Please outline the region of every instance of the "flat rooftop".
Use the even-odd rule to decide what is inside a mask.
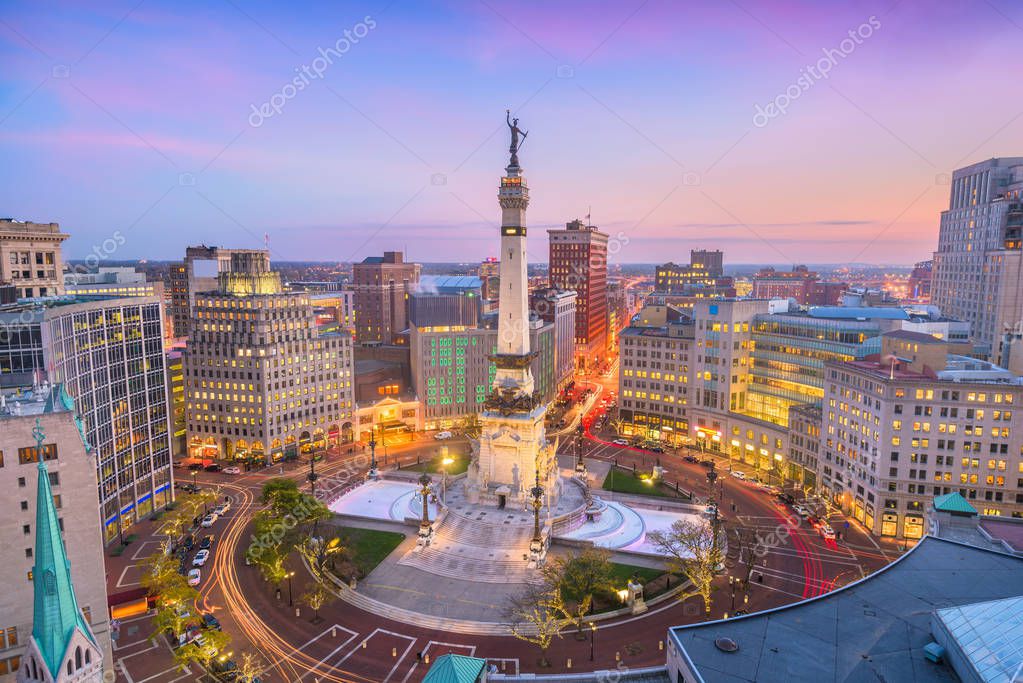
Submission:
[[[62,391],[60,385],[44,385],[39,387],[23,387],[12,389],[5,389],[0,392],[0,420],[13,417],[32,416],[69,411],[74,406]]]
[[[951,682],[960,680],[948,664],[934,664],[924,659],[923,648],[932,641],[931,616],[935,610],[1023,595],[1023,559],[928,536],[911,551],[887,567],[862,580],[828,594],[793,605],[733,619],[670,629],[669,634],[704,682],[809,683],[847,681]],[[725,653],[714,644],[718,638],[729,638],[739,645],[737,652]]]

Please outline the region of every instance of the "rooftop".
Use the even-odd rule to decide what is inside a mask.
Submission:
[[[936,510],[944,512],[958,513],[970,515],[976,515],[977,511],[959,492],[952,492],[951,493],[935,497],[933,501],[933,505]]]
[[[21,387],[13,389],[0,391],[0,420],[11,417],[32,416],[68,411],[73,409],[73,404],[60,385],[51,385],[45,382],[37,387]]]
[[[670,629],[670,636],[698,674],[696,681],[782,683],[833,681],[897,681],[904,682],[957,681],[956,674],[946,665],[934,664],[924,659],[923,648],[932,641],[930,620],[934,610],[1023,595],[1023,559],[928,536],[911,551],[887,567],[862,580],[828,594],[785,607],[738,618]],[[714,644],[719,638],[729,638],[739,645],[737,652],[725,653]]]

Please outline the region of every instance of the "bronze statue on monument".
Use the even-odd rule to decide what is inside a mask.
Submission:
[[[519,165],[517,154],[529,133],[518,128],[518,118],[511,119],[510,114],[510,110],[506,110],[506,122],[510,130],[511,135],[510,152],[510,166],[516,167]]]

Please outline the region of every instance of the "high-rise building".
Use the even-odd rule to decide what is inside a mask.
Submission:
[[[1023,398],[1023,379],[988,362],[950,353],[948,344],[929,335],[896,330],[883,335],[880,353],[865,360],[826,363],[819,484],[823,492],[877,535],[916,539],[926,533],[925,514],[932,497],[957,491],[986,515],[1023,516],[1023,490],[1017,485],[1023,473],[1023,431],[1019,406]]]
[[[35,301],[32,305],[15,305],[0,312],[0,386],[32,385],[45,379],[62,384],[74,402],[87,439],[95,454],[105,541],[111,541],[140,519],[145,519],[172,500],[167,380],[163,342],[162,302],[154,297],[111,298],[93,297],[61,297]]]
[[[481,280],[473,276],[424,276],[409,300],[409,319],[411,325],[435,327],[449,325],[468,327],[478,325],[482,312]]]
[[[690,264],[680,265],[670,262],[657,266],[655,273],[655,292],[662,294],[691,294],[694,289],[719,288],[730,288],[733,284],[732,278],[726,278],[723,274],[723,251],[691,250]]]
[[[18,680],[43,681],[101,681],[89,673],[113,670],[96,472],[95,452],[88,447],[82,423],[76,418],[74,404],[62,386],[43,385],[34,390],[4,391],[0,403],[0,490],[4,491],[0,521],[0,546],[4,551],[4,562],[0,564],[0,580],[5,588],[0,599],[0,683],[13,683],[20,668],[34,666],[39,675]],[[71,664],[74,676],[68,677],[65,662],[73,660],[78,645],[90,654],[77,666]],[[42,437],[41,454],[36,437]]]
[[[270,261],[269,252],[265,250],[231,249],[213,246],[200,245],[187,247],[184,261],[171,266],[169,275],[171,294],[170,316],[172,321],[174,338],[188,337],[191,331],[190,322],[197,294],[206,291],[216,291],[218,284],[218,275],[223,272],[230,272],[233,263],[244,263],[233,258],[233,254],[246,255],[242,259],[256,259],[264,269],[268,270]]]
[[[421,268],[419,264],[405,262],[403,252],[388,251],[381,257],[367,257],[360,263],[353,265],[353,285],[356,322],[356,341],[361,344],[388,344],[403,343],[401,334],[408,328],[408,300],[420,279]]]
[[[911,273],[908,283],[908,298],[913,301],[921,303],[929,303],[931,296],[931,291],[933,268],[933,260],[916,263]]]
[[[10,218],[2,218],[0,222],[0,282],[9,282],[15,286],[18,298],[45,297],[63,293],[63,264],[60,244],[70,236],[61,232],[58,223],[39,223],[18,221]]]
[[[941,214],[938,245],[934,258],[931,300],[945,314],[970,322],[975,341],[982,345],[990,360],[1003,365],[1008,351],[1002,344],[1004,334],[1020,325],[1023,315],[1023,157],[995,158],[955,170],[952,175],[949,208]]]
[[[186,429],[189,453],[194,457],[269,463],[353,439],[353,373],[352,341],[349,334],[319,331],[309,294],[284,292],[278,274],[269,270],[267,264],[257,259],[241,259],[236,255],[230,271],[219,274],[217,291],[201,293],[196,297],[193,327],[183,358],[186,399]]]
[[[499,272],[500,264],[499,260],[494,257],[489,257],[482,261],[478,269],[478,276],[481,281],[482,295],[485,300],[496,300],[498,297],[500,282]]]
[[[575,291],[578,295],[576,303],[576,354],[577,368],[583,372],[595,371],[607,365],[607,271],[608,235],[594,226],[586,225],[578,219],[567,223],[565,229],[549,229],[549,281],[552,288]]]
[[[558,389],[569,383],[574,376],[575,364],[575,330],[577,293],[572,291],[547,288],[534,291],[531,295],[531,311],[545,322],[554,326],[554,341],[555,345],[554,372]]]

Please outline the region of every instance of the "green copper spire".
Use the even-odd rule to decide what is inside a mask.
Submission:
[[[35,535],[35,562],[33,568],[34,598],[33,628],[32,635],[52,676],[58,678],[60,666],[76,626],[95,644],[95,639],[77,603],[71,578],[70,567],[61,535],[47,468],[43,455],[43,442],[45,436],[38,417],[33,432],[37,444],[38,470],[36,522]]]

